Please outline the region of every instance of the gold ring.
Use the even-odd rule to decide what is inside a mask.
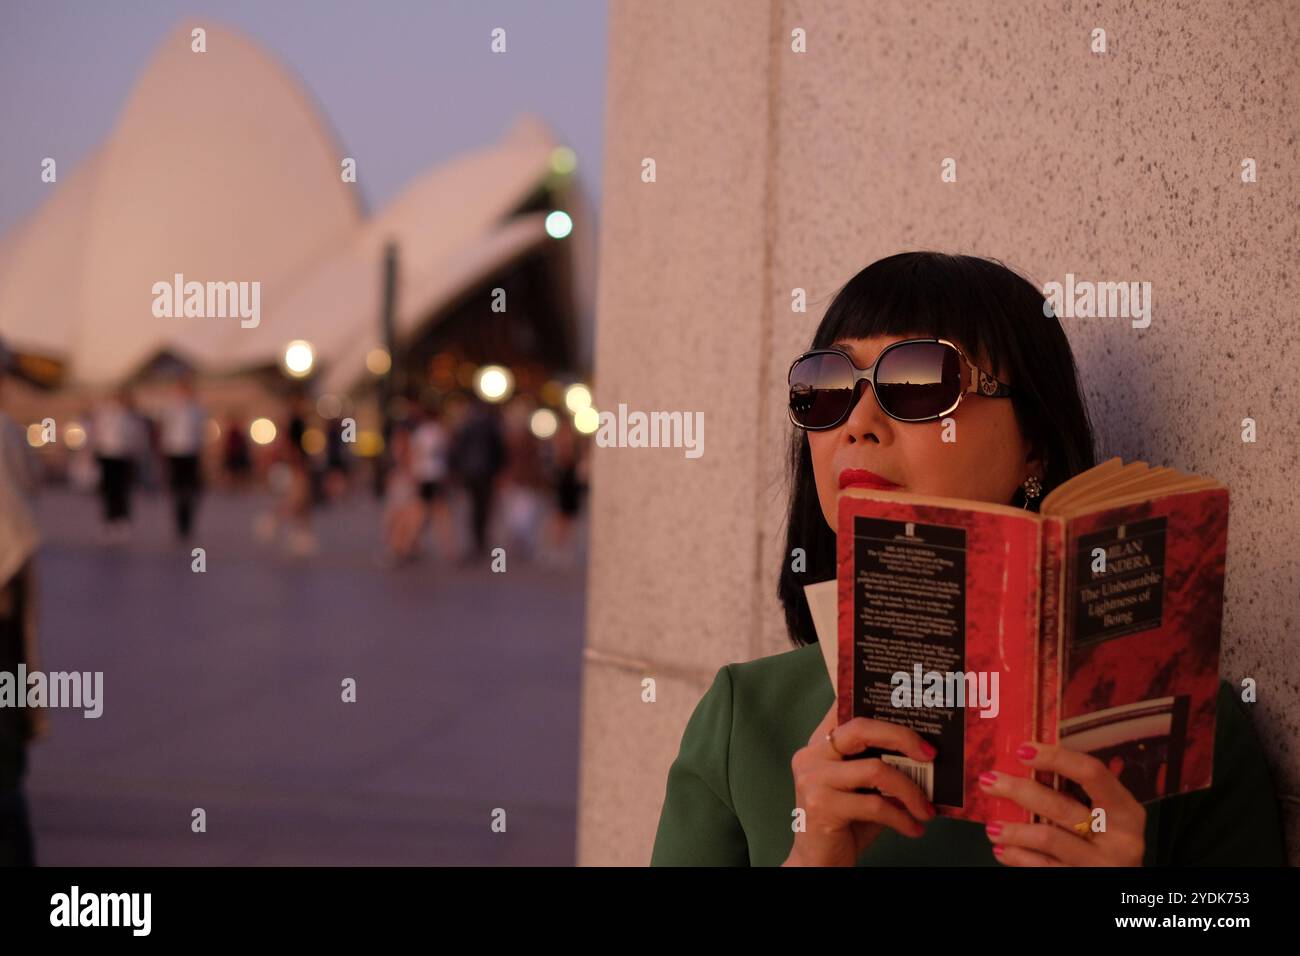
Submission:
[[[1085,838],[1090,838],[1092,834],[1090,820],[1085,819],[1085,820],[1073,825],[1072,828],[1076,833]]]

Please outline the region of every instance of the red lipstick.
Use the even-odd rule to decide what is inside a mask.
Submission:
[[[842,490],[849,487],[861,487],[888,490],[902,487],[866,469],[851,468],[842,470],[839,475],[839,489]]]

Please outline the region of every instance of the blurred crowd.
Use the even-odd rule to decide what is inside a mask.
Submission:
[[[213,485],[231,494],[269,488],[274,504],[257,516],[252,532],[259,541],[300,557],[317,552],[316,514],[322,509],[369,490],[383,497],[383,509],[374,549],[376,560],[390,567],[430,557],[464,564],[490,558],[496,546],[521,559],[570,566],[577,561],[574,531],[588,484],[588,438],[577,431],[569,415],[552,416],[553,428],[540,438],[532,425],[533,404],[519,397],[499,407],[465,392],[438,399],[403,397],[391,403],[396,412],[381,430],[359,431],[338,400],[312,402],[305,392],[292,393],[278,418],[244,419],[227,414],[218,419],[200,402],[192,376],[181,374],[161,396],[155,389],[146,413],[127,387],[115,390],[79,416],[76,445],[65,461],[69,485],[98,495],[104,542],[121,543],[132,537],[134,499],[141,488],[168,494],[176,539],[187,543],[196,535],[204,493]],[[30,459],[21,428],[14,425],[15,460]],[[31,461],[26,462],[27,480],[33,482]]]

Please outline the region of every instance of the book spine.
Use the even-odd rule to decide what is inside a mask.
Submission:
[[[853,518],[855,513],[855,503],[851,496],[841,495],[838,505],[837,541],[836,546],[838,625],[837,670],[837,724],[845,724],[854,718],[854,701],[858,698],[855,683],[855,667],[854,624],[857,607],[854,580]]]
[[[1037,713],[1036,718],[1037,739],[1042,743],[1057,743],[1059,716],[1062,648],[1064,621],[1061,604],[1064,583],[1065,561],[1065,522],[1059,517],[1046,517],[1042,525],[1042,591],[1036,696]],[[1055,775],[1047,771],[1034,771],[1034,780],[1053,788]]]

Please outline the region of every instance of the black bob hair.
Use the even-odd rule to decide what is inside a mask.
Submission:
[[[1020,429],[1045,460],[1044,493],[1095,464],[1094,437],[1070,346],[1057,317],[1044,314],[1044,296],[1029,281],[996,260],[922,251],[897,254],[877,261],[861,270],[838,291],[826,312],[808,348],[827,348],[838,340],[907,335],[943,337],[959,344],[969,357],[1015,388],[1011,399]],[[778,590],[790,639],[795,647],[817,642],[803,586],[835,577],[835,531],[827,525],[817,494],[807,434],[792,425],[789,452],[790,503]],[[791,556],[796,548],[805,549],[805,570],[793,571]],[[1012,505],[1025,504],[1018,490]]]

